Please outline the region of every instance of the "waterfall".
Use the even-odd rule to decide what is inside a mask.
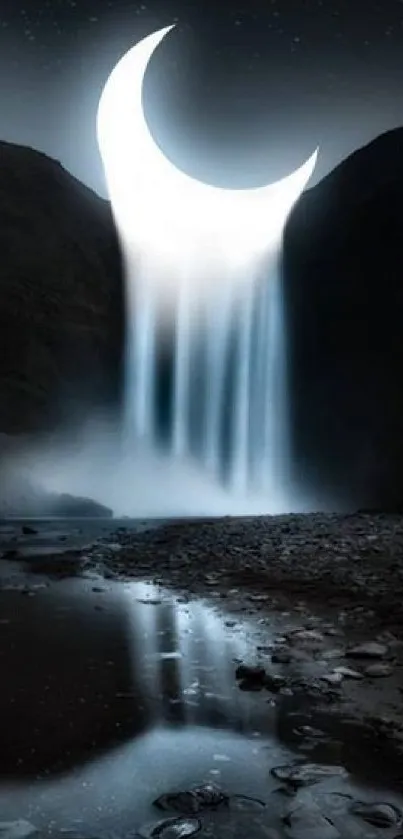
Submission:
[[[266,496],[280,495],[287,473],[287,439],[285,343],[282,303],[281,275],[278,254],[263,271],[256,270],[256,279],[241,294],[237,283],[220,282],[217,293],[200,305],[185,274],[177,287],[171,317],[169,408],[169,430],[164,442],[159,432],[159,392],[162,386],[161,375],[157,362],[159,346],[167,338],[162,335],[161,304],[145,266],[133,277],[128,276],[128,332],[125,425],[124,433],[127,440],[147,438],[151,446],[167,450],[175,457],[191,457],[218,480],[225,480],[230,493],[237,495],[256,493]]]
[[[125,386],[125,434],[128,439],[139,438],[152,434],[154,418],[153,400],[154,388],[154,357],[157,325],[156,316],[155,297],[150,286],[140,280],[134,284],[129,280],[127,284],[127,297],[126,301],[128,329],[126,355]]]
[[[158,45],[175,26],[168,26],[145,37],[123,55],[109,75],[98,104],[97,135],[114,217],[126,260],[126,281],[128,285],[129,341],[127,352],[123,466],[128,469],[137,440],[141,440],[140,455],[148,445],[150,455],[163,451],[167,468],[181,459],[182,466],[202,466],[204,486],[212,508],[215,502],[259,492],[272,498],[262,506],[262,513],[278,508],[286,448],[284,352],[281,283],[278,267],[273,265],[264,282],[255,269],[263,254],[278,247],[288,215],[303,191],[315,167],[319,149],[289,175],[265,186],[242,189],[226,189],[194,179],[175,165],[152,136],[143,107],[143,84],[147,67]],[[169,329],[164,308],[168,291],[173,293],[173,303],[169,300]],[[183,500],[197,481],[194,476],[181,491]],[[202,313],[195,295],[197,285],[206,304]],[[171,502],[176,490],[171,480],[165,492]],[[250,291],[240,294],[240,281],[244,291],[248,280]],[[169,391],[169,411],[165,403]]]

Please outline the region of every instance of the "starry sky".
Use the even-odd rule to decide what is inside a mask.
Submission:
[[[30,145],[60,160],[70,172],[104,196],[106,191],[96,139],[95,126],[97,105],[104,83],[119,58],[141,38],[156,29],[176,22],[176,28],[158,48],[146,76],[144,95],[146,117],[156,140],[181,169],[212,184],[233,187],[252,186],[279,179],[297,167],[320,145],[320,156],[313,182],[317,181],[353,150],[387,129],[403,124],[403,0],[291,0],[142,0],[0,0],[0,139]]]

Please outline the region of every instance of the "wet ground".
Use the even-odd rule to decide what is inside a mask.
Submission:
[[[156,583],[156,569],[147,576],[139,562],[137,582],[109,578],[103,557],[121,557],[128,532],[140,541],[146,524],[122,522],[10,522],[1,524],[2,558],[0,569],[0,839],[23,839],[32,831],[77,839],[143,836],[178,839],[198,833],[216,839],[347,839],[398,836],[403,805],[403,760],[397,728],[403,661],[398,637],[368,638],[362,625],[347,629],[341,612],[328,614],[295,601],[292,609],[256,591],[222,590],[211,576],[202,597]],[[178,798],[176,794],[199,785],[203,791]],[[167,793],[173,794],[159,809],[154,802]],[[354,654],[354,645],[366,643],[366,650]],[[378,667],[378,676],[367,674],[369,667]]]

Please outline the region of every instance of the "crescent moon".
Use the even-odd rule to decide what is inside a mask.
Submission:
[[[104,167],[108,191],[119,231],[127,247],[129,243],[157,248],[160,254],[171,254],[190,245],[213,248],[233,254],[237,249],[247,257],[260,251],[277,241],[282,232],[287,215],[305,187],[314,169],[318,154],[318,147],[301,167],[285,178],[265,186],[246,189],[227,189],[210,185],[193,178],[176,167],[164,154],[151,135],[143,110],[143,82],[149,61],[160,42],[175,26],[168,26],[142,39],[120,59],[107,80],[99,101],[97,116],[97,138]]]

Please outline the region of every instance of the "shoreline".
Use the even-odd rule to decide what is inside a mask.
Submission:
[[[315,605],[333,608],[361,606],[372,626],[392,623],[398,635],[403,635],[403,514],[375,513],[339,514],[306,513],[275,516],[180,520],[143,528],[135,533],[128,525],[112,530],[120,550],[108,551],[107,540],[98,540],[95,555],[102,549],[105,570],[110,577],[135,579],[147,573],[156,576],[167,584],[182,585],[198,594],[208,594],[212,588],[219,589],[224,597],[229,588],[239,587],[291,599],[297,597]],[[90,568],[94,551],[89,551],[88,562]]]
[[[263,517],[185,520],[166,523],[121,521],[116,528],[111,521],[105,531],[101,526],[91,544],[71,546],[68,536],[61,551],[48,549],[24,556],[24,538],[20,531],[15,537],[15,557],[3,553],[4,584],[2,595],[7,597],[7,577],[13,574],[12,566],[19,568],[19,585],[25,595],[38,584],[52,587],[58,580],[76,578],[94,582],[94,591],[138,581],[150,583],[163,598],[165,592],[179,604],[199,599],[214,607],[231,632],[246,626],[253,636],[253,652],[248,660],[240,662],[247,667],[263,667],[270,680],[274,676],[273,702],[308,701],[318,714],[324,713],[327,719],[353,721],[374,744],[374,750],[385,750],[401,778],[403,751],[403,515],[377,514],[332,515],[319,513]],[[351,646],[374,644],[371,654],[350,658]]]
[[[231,518],[166,524],[157,529],[136,533],[124,528],[114,533],[115,543],[111,549],[100,539],[83,564],[87,572],[94,570],[107,580],[126,582],[144,580],[174,592],[180,601],[197,598],[213,602],[227,619],[233,617],[236,625],[251,621],[256,627],[256,656],[245,665],[262,666],[283,678],[286,691],[308,698],[315,708],[341,720],[349,718],[368,731],[377,748],[391,750],[397,757],[398,773],[403,754],[403,515],[358,513],[353,515],[308,514],[236,519]],[[351,658],[348,651],[355,645],[375,645],[375,654]],[[279,646],[289,664],[273,665],[273,656]],[[300,677],[292,679],[293,665],[300,669]],[[280,626],[278,638],[273,642],[273,628]]]

